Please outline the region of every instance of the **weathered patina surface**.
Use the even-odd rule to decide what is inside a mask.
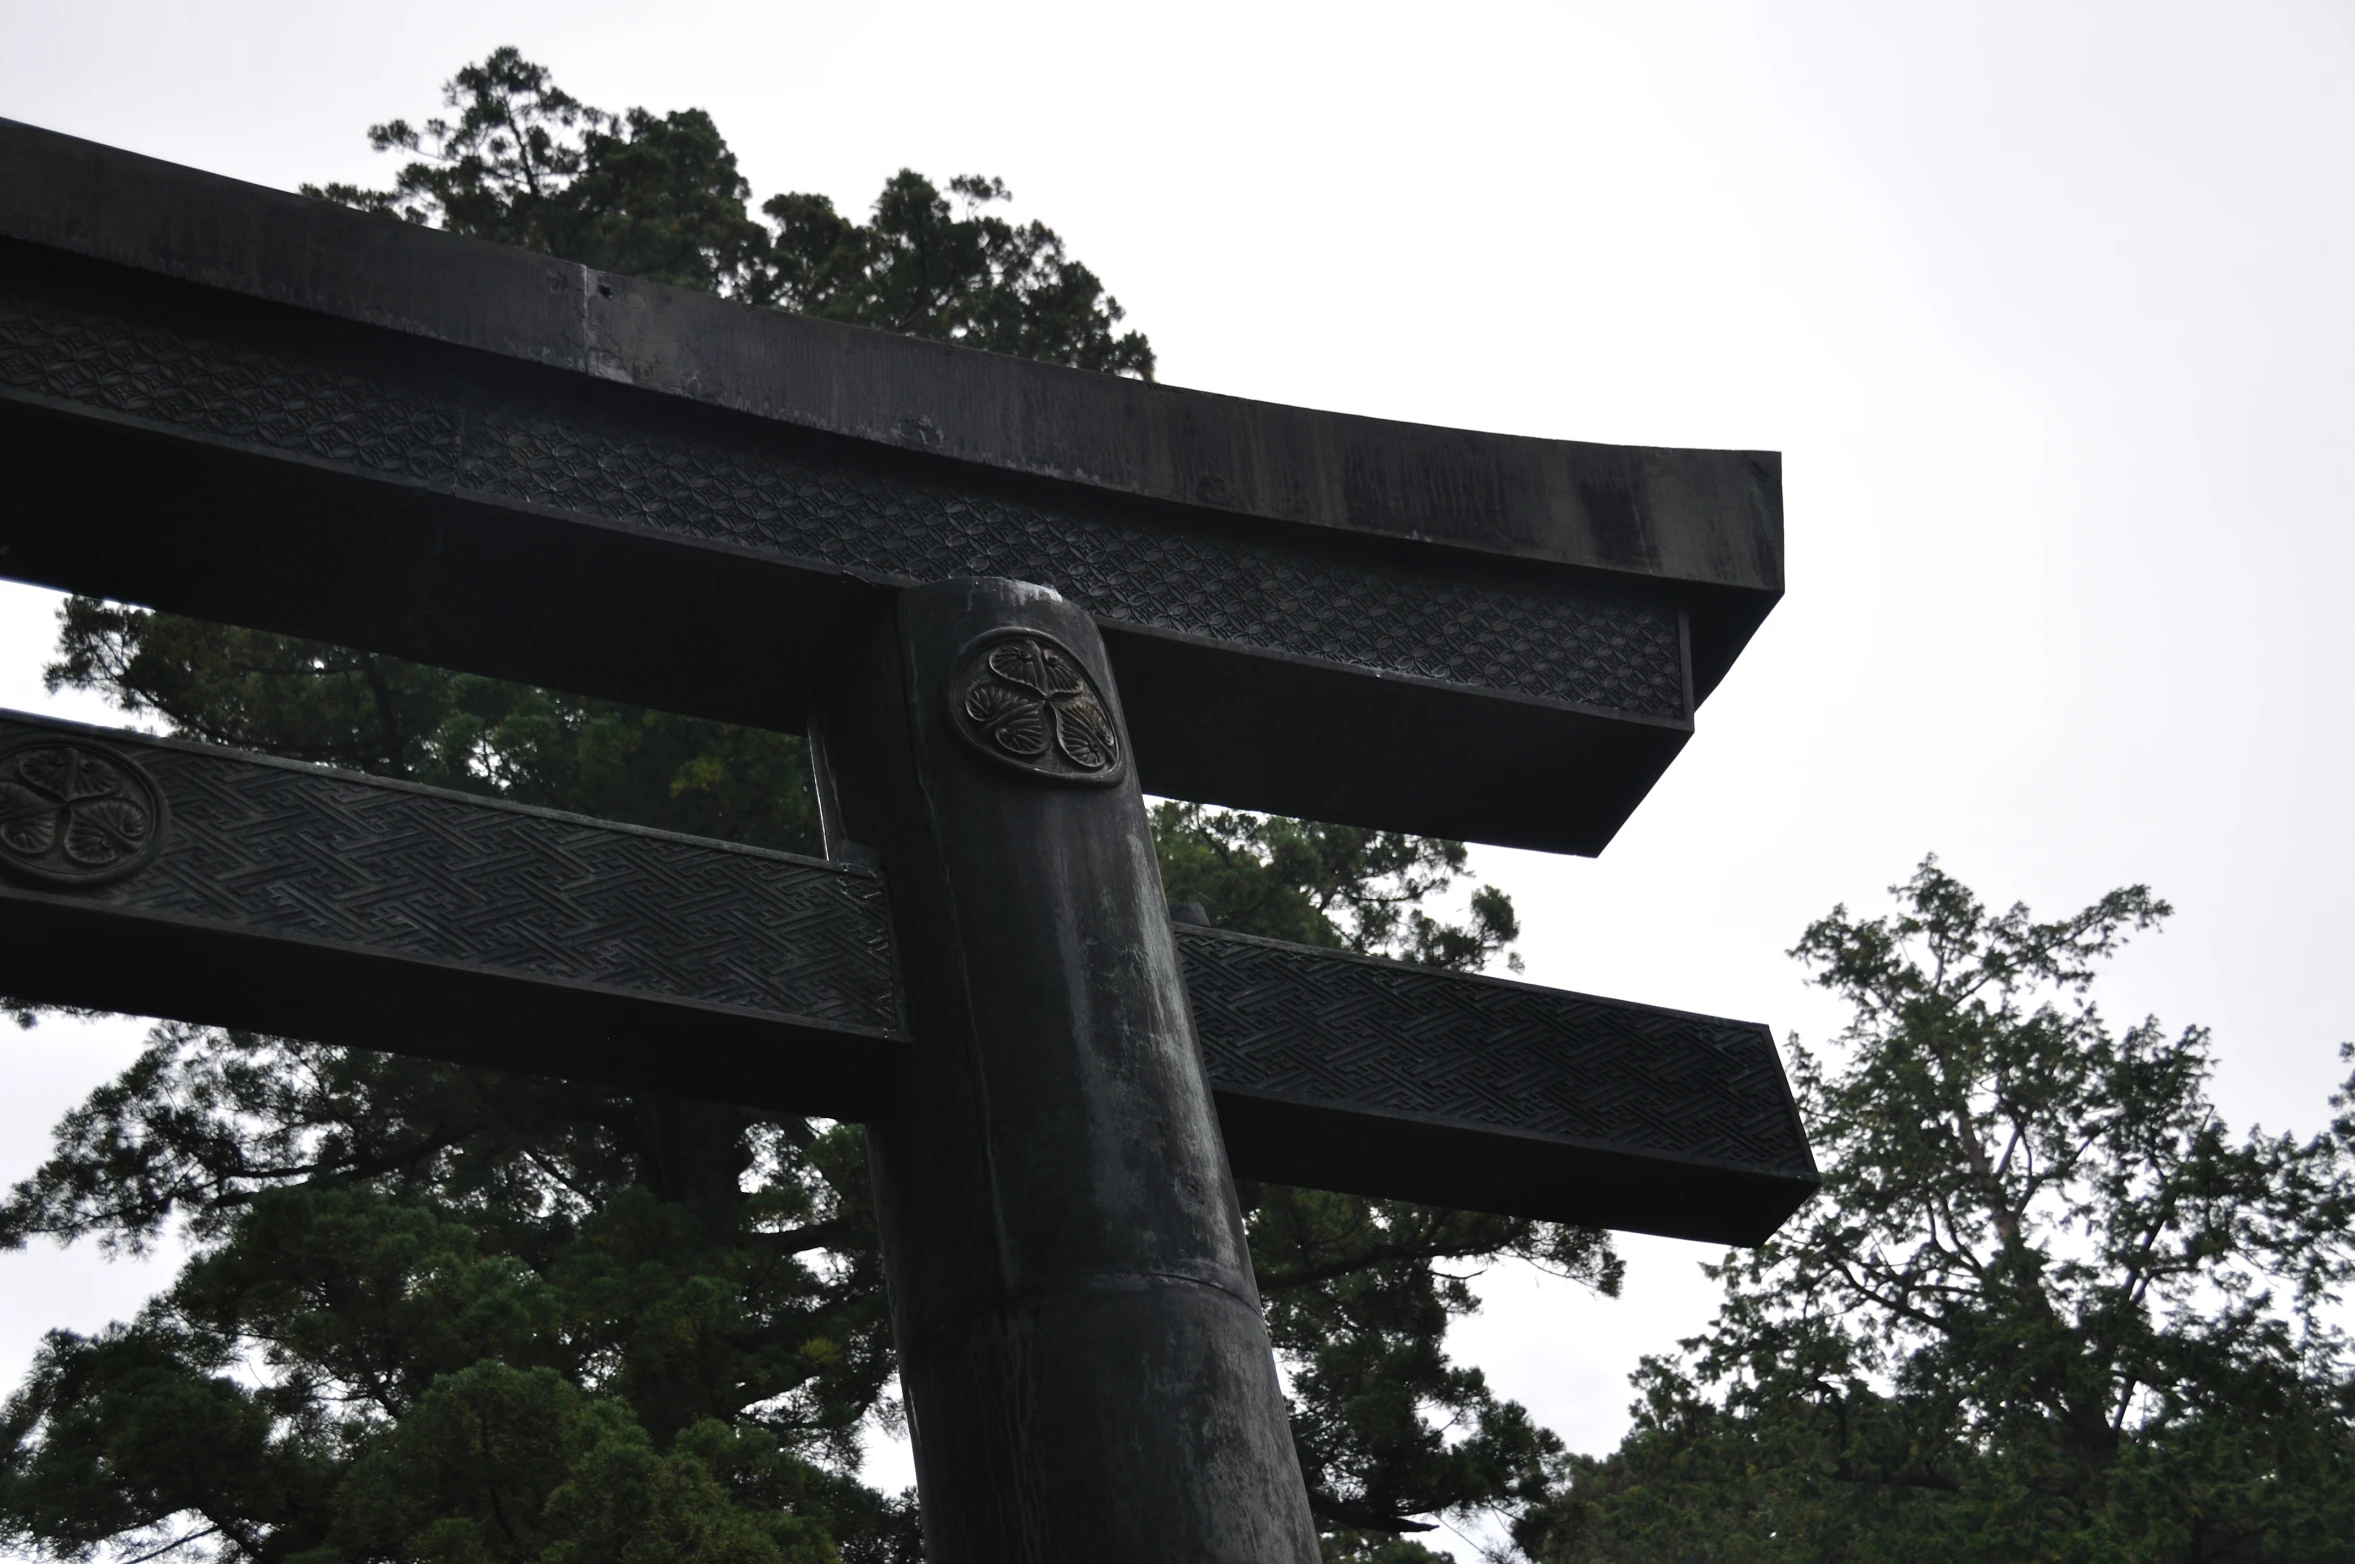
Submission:
[[[31,873],[0,806],[0,991],[31,998],[161,1015],[855,1119],[884,1109],[906,1043],[883,884],[873,868],[685,837],[170,740],[0,713],[0,757],[73,746],[152,788],[169,817],[143,862],[66,883]],[[1239,1176],[1740,1244],[1765,1236],[1815,1185],[1815,1172],[1766,1027],[1176,924],[1175,949],[1225,1142]]]
[[[11,575],[568,688],[798,730],[808,707],[810,658],[837,626],[898,586],[967,575],[1048,583],[1095,618],[1134,710],[1133,733],[1145,786],[1171,795],[1553,850],[1597,852],[1682,744],[1703,699],[1782,591],[1779,467],[1771,454],[1614,447],[1430,429],[1155,386],[744,307],[345,210],[0,121],[0,440],[17,498],[0,520]]]

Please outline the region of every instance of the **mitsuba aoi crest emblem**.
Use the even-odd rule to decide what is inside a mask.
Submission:
[[[976,642],[959,657],[950,689],[953,723],[964,738],[993,759],[1040,776],[1089,783],[1114,783],[1126,773],[1122,737],[1095,680],[1075,653],[1046,634],[1024,631],[998,633]]]

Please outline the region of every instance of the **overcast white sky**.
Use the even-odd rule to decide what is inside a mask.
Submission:
[[[2342,4],[1286,6],[535,4],[125,4],[0,0],[0,113],[271,185],[387,176],[361,135],[369,120],[426,114],[455,66],[511,41],[591,103],[711,109],[757,191],[818,189],[857,211],[894,169],[997,174],[1112,285],[1177,385],[1431,423],[1605,441],[1784,451],[1791,591],[1700,718],[1700,735],[1599,861],[1484,851],[1476,868],[1516,894],[1533,979],[1827,1035],[1839,1018],[1780,953],[1835,900],[1869,906],[1930,849],[1989,897],[2057,912],[2139,879],[2176,901],[2177,922],[2118,966],[2106,1008],[2214,1026],[2226,1114],[2310,1133],[2325,1121],[2338,1041],[2354,1036],[2349,613],[2355,340],[2355,11]],[[1601,1304],[1519,1274],[1495,1275],[1462,1350],[1580,1448],[1606,1448],[1625,1426],[1626,1371],[1708,1317],[1696,1246],[1635,1240],[1629,1299]],[[55,1116],[127,1056],[118,1031],[55,1025],[5,1040],[0,1176],[29,1172]],[[0,1256],[0,1374],[12,1380],[42,1328],[125,1313],[158,1277],[79,1253]],[[52,598],[12,588],[0,600],[0,704],[35,707]]]

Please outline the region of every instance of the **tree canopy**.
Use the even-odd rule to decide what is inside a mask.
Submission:
[[[1823,1193],[1768,1244],[1716,1267],[1725,1302],[1709,1331],[1639,1373],[1635,1428],[1611,1457],[1571,1463],[1566,1491],[1524,1516],[1519,1537],[1540,1560],[1909,1561],[2314,1561],[2355,1558],[2355,1382],[2336,1310],[2355,1264],[2355,1094],[2333,1099],[2340,1116],[2313,1138],[2227,1131],[2208,1096],[2209,1038],[2197,1027],[2171,1035],[2154,1019],[2115,1031],[2088,993],[2099,962],[2170,911],[2144,887],[2125,888],[2054,922],[1989,908],[1931,860],[1899,888],[1895,915],[1861,920],[1841,908],[1809,927],[1793,953],[1852,1008],[1853,1021],[1831,1060],[1795,1050],[1798,1101],[1826,1170]]]
[[[4,1414],[0,1542],[69,1558],[100,1549],[261,1561],[909,1560],[920,1556],[913,1503],[856,1481],[861,1441],[894,1419],[892,1359],[860,1129],[257,1036],[164,1024],[135,1065],[66,1117],[50,1160],[0,1202],[0,1245],[45,1237],[135,1250],[178,1232],[192,1258],[137,1318],[91,1335],[55,1332]],[[861,222],[816,195],[779,194],[752,216],[749,188],[707,114],[595,110],[506,48],[452,80],[445,119],[373,127],[376,147],[410,156],[388,189],[314,188],[319,197],[747,301],[1109,372],[1149,375],[1151,347],[1051,229],[1001,218],[1002,182],[895,174]],[[801,739],[463,674],[352,649],[70,598],[49,677],[216,743],[761,846],[817,850]],[[1423,1557],[1396,1537],[1435,1513],[1535,1503],[1560,1444],[1443,1350],[1448,1322],[1473,1307],[1466,1270],[1514,1254],[1612,1291],[1620,1265],[1601,1232],[1260,1186],[1242,1192],[1272,1333],[1293,1374],[1295,1441],[1335,1557]],[[1481,886],[1460,921],[1441,915],[1467,866],[1463,844],[1165,803],[1153,817],[1167,891],[1227,927],[1469,969],[1506,954],[1518,931],[1509,898]]]
[[[943,189],[909,169],[887,180],[865,223],[845,218],[824,194],[782,193],[762,203],[766,226],[747,212],[751,190],[710,116],[702,110],[612,113],[582,104],[511,47],[461,69],[444,92],[454,117],[373,125],[367,134],[376,150],[411,154],[389,189],[306,185],[306,193],[615,271],[851,323],[1090,369],[1151,378],[1155,359],[1143,334],[1116,330],[1125,312],[1087,267],[1068,256],[1059,235],[1039,222],[1013,224],[992,210],[1012,195],[998,178],[960,174]]]

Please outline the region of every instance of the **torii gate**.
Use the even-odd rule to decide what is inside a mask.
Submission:
[[[1233,1175],[1741,1244],[1761,1241],[1816,1185],[1813,1161],[1765,1028],[1191,927],[1164,906],[1140,791],[1551,851],[1598,853],[1691,733],[1693,714],[1781,592],[1780,470],[1773,455],[1622,448],[1473,434],[1259,404],[1088,374],[755,309],[379,219],[0,120],[0,575],[582,692],[811,735],[828,857],[817,861],[41,718],[0,715],[0,991],[866,1121],[929,1554],[936,1561],[1313,1561],[1318,1555],[1246,1252]]]

